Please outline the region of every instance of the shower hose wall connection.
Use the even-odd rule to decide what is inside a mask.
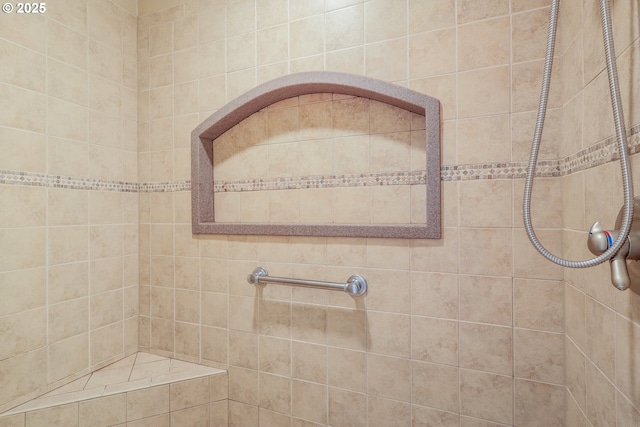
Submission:
[[[615,231],[606,231],[596,222],[592,228],[588,240],[588,247],[597,257],[583,261],[571,261],[560,258],[547,251],[536,237],[531,221],[531,196],[537,160],[547,106],[554,52],[559,4],[559,0],[552,0],[551,11],[541,95],[525,186],[523,207],[525,229],[530,240],[536,249],[547,259],[561,266],[573,268],[584,268],[597,265],[607,260],[611,261],[612,282],[617,289],[624,290],[630,286],[630,282],[625,259],[639,259],[640,251],[637,247],[639,241],[637,231],[630,236],[634,213],[634,200],[631,174],[626,145],[626,131],[621,102],[617,72],[616,68],[610,5],[608,0],[600,0],[605,55],[611,98],[618,151],[620,156],[624,198],[624,204],[618,216]]]

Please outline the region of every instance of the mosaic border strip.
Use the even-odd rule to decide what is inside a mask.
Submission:
[[[538,161],[536,168],[536,177],[558,177],[568,175],[614,161],[619,159],[615,135],[605,140],[558,160]],[[506,162],[491,164],[476,164],[445,166],[441,167],[441,181],[456,181],[486,179],[525,179],[529,162]],[[631,155],[640,153],[640,125],[636,125],[627,131],[627,146]]]
[[[281,178],[214,182],[214,192],[235,192],[265,190],[396,185],[425,185],[426,171],[413,171],[370,174],[332,175],[319,175],[304,177]],[[42,173],[7,170],[0,170],[0,184],[88,190],[149,193],[156,192],[178,192],[191,190],[191,180],[140,183],[75,177]],[[614,161],[619,159],[615,137],[611,137],[588,148],[558,160],[539,161],[536,170],[536,177],[558,177],[568,175]],[[522,179],[526,177],[528,162],[507,162],[503,163],[441,166],[441,181],[456,181],[490,179]],[[640,153],[640,124],[628,130],[628,145],[630,155]]]
[[[6,170],[0,170],[0,184],[27,186],[38,186],[42,187],[87,190],[112,191],[123,192],[138,192],[140,187],[138,183],[118,181],[106,180],[95,178],[81,178],[68,176],[29,172]]]
[[[235,192],[269,190],[294,189],[326,188],[371,186],[406,185],[426,185],[426,171],[421,171],[362,174],[320,175],[301,177],[290,177],[267,179],[261,179],[234,181],[220,181],[214,182],[214,192]]]

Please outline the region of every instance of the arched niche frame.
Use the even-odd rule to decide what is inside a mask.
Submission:
[[[436,239],[441,238],[440,137],[440,104],[437,99],[415,91],[379,80],[362,76],[335,72],[304,72],[280,77],[260,85],[232,101],[209,117],[191,132],[192,171],[192,229],[194,234],[269,235],[344,237],[401,238]],[[289,98],[316,93],[337,93],[371,99],[426,116],[426,224],[319,224],[297,223],[292,224],[270,223],[216,223],[214,212],[214,186],[213,141],[225,132],[253,114],[270,105]]]

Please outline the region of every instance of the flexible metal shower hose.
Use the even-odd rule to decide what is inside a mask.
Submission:
[[[560,258],[548,252],[538,240],[533,229],[531,221],[531,196],[535,171],[547,105],[554,51],[559,4],[559,0],[553,0],[552,3],[544,71],[540,101],[524,193],[524,223],[527,234],[532,244],[545,258],[564,267],[577,268],[584,268],[594,266],[612,258],[624,244],[629,234],[633,217],[633,188],[626,144],[626,131],[620,97],[610,13],[609,0],[601,0],[600,6],[601,10],[604,45],[615,127],[623,182],[624,202],[622,226],[618,237],[613,244],[605,252],[594,258],[583,261],[571,261]]]

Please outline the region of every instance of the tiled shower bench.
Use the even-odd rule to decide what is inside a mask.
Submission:
[[[228,427],[228,377],[226,371],[146,353],[139,352],[12,409],[0,416],[0,427],[168,427],[195,426]]]

